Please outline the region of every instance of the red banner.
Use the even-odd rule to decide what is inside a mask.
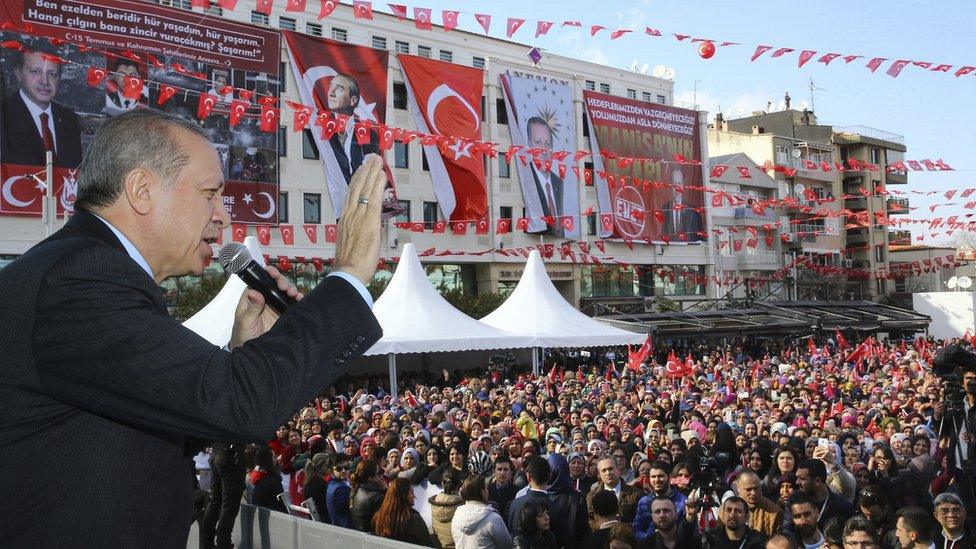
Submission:
[[[415,56],[400,54],[398,58],[403,69],[414,115],[420,132],[452,136],[453,142],[441,151],[434,145],[425,147],[435,192],[442,212],[451,220],[479,220],[486,216],[487,204],[484,162],[471,143],[481,139],[481,99],[483,84],[482,70]]]
[[[17,27],[29,25],[34,36],[11,31],[0,32],[0,41],[19,44],[16,49],[5,48],[0,53],[4,66],[16,67],[3,75],[0,132],[0,179],[9,183],[0,208],[0,215],[38,215],[39,203],[25,200],[24,165],[43,182],[46,150],[51,150],[56,171],[55,189],[60,193],[69,170],[77,169],[90,137],[102,120],[136,109],[157,108],[185,118],[198,119],[211,136],[226,178],[225,197],[232,219],[239,222],[276,223],[278,187],[277,124],[269,131],[259,131],[258,108],[245,109],[239,126],[228,127],[229,106],[236,92],[254,88],[255,80],[267,83],[261,93],[272,98],[278,94],[280,35],[275,31],[216,17],[201,25],[199,14],[131,0],[103,0],[56,2],[37,0],[10,0],[0,5],[0,19]],[[27,69],[47,76],[46,85],[32,85]],[[27,104],[51,112],[46,120]],[[201,98],[209,98],[206,109],[200,110]]]
[[[330,197],[336,217],[340,217],[350,179],[367,154],[383,155],[380,147],[379,126],[383,125],[386,111],[387,73],[389,55],[387,51],[319,38],[289,31],[283,31],[302,103],[330,113],[342,121],[333,128],[313,129],[313,135],[323,163]],[[392,175],[387,168],[389,185],[384,200],[383,213],[386,218],[396,215],[402,210],[396,198]]]
[[[590,138],[592,149],[601,153],[593,155],[597,171],[606,173],[607,177],[596,180],[601,212],[613,212],[614,224],[612,233],[601,232],[601,236],[614,236],[626,239],[642,239],[674,243],[703,241],[705,232],[704,198],[700,187],[702,183],[698,112],[585,90],[583,92],[591,127]],[[643,159],[647,158],[672,159],[677,161],[666,164]],[[651,182],[662,182],[666,184],[654,186]],[[628,157],[617,162],[616,157]]]
[[[43,182],[46,175],[44,171],[38,171],[37,167],[11,164],[5,164],[0,167],[2,174],[2,185],[0,185],[0,215],[41,216],[46,189]],[[73,213],[73,206],[77,191],[77,169],[55,168],[54,172],[55,184],[53,191],[57,204],[57,212],[60,217],[66,212]]]

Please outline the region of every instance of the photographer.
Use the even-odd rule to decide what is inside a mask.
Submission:
[[[942,399],[936,404],[933,425],[937,427],[941,442],[949,444],[948,471],[957,492],[968,509],[976,508],[976,499],[973,488],[973,476],[976,472],[976,389],[976,355],[952,344],[941,352],[933,362],[933,370],[943,381]],[[955,386],[956,380],[960,381],[961,387]],[[973,526],[972,517],[969,525]]]

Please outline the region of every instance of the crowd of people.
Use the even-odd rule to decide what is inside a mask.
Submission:
[[[667,352],[689,366],[675,377],[663,354],[649,357],[637,368],[628,367],[619,349],[591,353],[589,357],[552,354],[538,377],[511,363],[496,363],[488,370],[401,375],[398,399],[384,389],[385,378],[361,376],[337,384],[279,428],[270,442],[245,449],[238,474],[246,475],[245,490],[251,503],[284,512],[286,503],[313,508],[318,521],[430,547],[609,548],[642,547],[791,547],[972,548],[974,540],[968,465],[973,439],[960,420],[976,409],[976,369],[960,369],[961,403],[947,406],[946,381],[931,370],[932,359],[947,342],[878,343],[849,362],[852,349],[830,339],[822,345],[775,345],[753,342],[724,347],[699,345]],[[211,511],[206,535],[211,545],[216,514]]]

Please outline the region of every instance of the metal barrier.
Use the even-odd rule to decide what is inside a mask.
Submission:
[[[236,547],[243,549],[304,549],[330,547],[336,547],[344,549],[361,549],[378,548],[403,549],[419,547],[412,544],[379,537],[354,530],[329,525],[243,503],[235,527],[233,539]],[[195,530],[191,535],[192,542],[195,534]]]

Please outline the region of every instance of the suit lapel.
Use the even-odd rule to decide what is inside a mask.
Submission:
[[[20,118],[25,121],[29,129],[26,133],[30,135],[30,139],[33,144],[31,149],[37,151],[41,151],[40,155],[35,157],[35,161],[39,161],[43,165],[45,161],[43,152],[44,148],[43,140],[37,129],[37,126],[19,91],[16,95],[16,101],[11,102],[14,108],[17,112],[13,113],[15,119]]]

